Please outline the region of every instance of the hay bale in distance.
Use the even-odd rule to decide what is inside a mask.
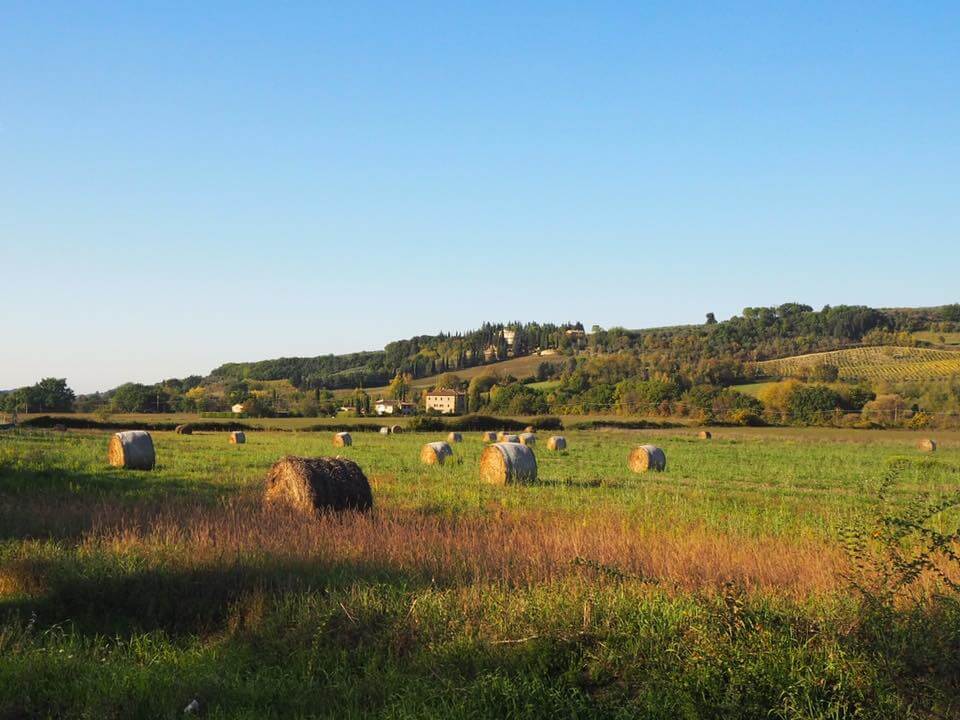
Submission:
[[[528,446],[534,446],[536,443],[536,435],[531,432],[526,432],[519,435],[518,438],[520,444]]]
[[[666,469],[666,459],[664,451],[660,448],[652,445],[642,445],[633,449],[629,455],[628,460],[628,465],[631,471],[638,473],[645,472],[649,470],[662,471]]]
[[[526,426],[523,432],[526,433],[535,433],[536,431],[535,427],[531,425],[527,425],[529,426]]]
[[[301,511],[313,514],[321,510],[341,511],[346,510],[368,511],[373,505],[372,492],[367,478],[356,463],[346,458],[318,457],[312,458],[286,456],[275,462],[267,474],[264,501],[269,504],[276,503],[287,504]]]
[[[246,442],[245,433],[242,431],[233,431],[230,433],[229,442],[232,444],[243,444]]]
[[[525,482],[535,482],[537,478],[537,465],[534,453],[530,447],[515,443],[504,442],[489,445],[485,448],[480,459],[480,477],[483,482],[502,485],[503,484]]]
[[[703,430],[698,433],[698,438],[703,440],[707,440],[712,438],[712,432],[705,430]]]
[[[403,432],[403,429],[401,425],[396,424],[392,426],[391,426],[390,430],[391,434],[399,434]]]
[[[176,434],[188,435],[192,435],[193,431],[192,425],[188,424],[183,424],[176,426],[175,431]]]
[[[389,435],[390,433],[390,428],[386,426],[384,426],[379,429],[379,433],[383,435]]]
[[[510,434],[504,433],[499,436],[498,440],[502,443],[520,443],[520,437],[515,434]]]
[[[547,442],[547,449],[555,451],[562,451],[567,449],[567,442],[564,436],[551,436]]]
[[[110,465],[127,469],[150,470],[154,468],[156,456],[152,438],[147,431],[130,431],[118,432],[111,437],[108,448],[108,460]]]
[[[448,434],[447,441],[449,443],[458,443],[462,442],[463,438],[462,434],[459,432],[451,432]]]
[[[352,445],[352,437],[349,432],[339,432],[334,435],[333,440],[333,447],[344,447]]]
[[[431,465],[436,464],[443,465],[446,458],[453,455],[452,447],[446,442],[438,441],[425,444],[421,449],[420,458],[421,463]]]
[[[921,451],[926,452],[934,452],[937,448],[937,444],[935,440],[928,438],[924,438],[918,443],[918,447]]]
[[[484,442],[495,442],[498,440],[498,436],[496,432],[490,431],[486,431],[482,433],[481,437]]]

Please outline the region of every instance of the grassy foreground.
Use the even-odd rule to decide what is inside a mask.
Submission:
[[[570,452],[556,455],[537,447],[540,481],[532,486],[483,487],[476,480],[481,441],[471,434],[444,468],[419,465],[418,447],[437,436],[357,434],[354,446],[336,451],[359,462],[372,483],[376,506],[373,514],[311,519],[260,507],[260,484],[268,466],[282,454],[335,454],[328,436],[318,433],[249,433],[246,446],[228,446],[225,434],[154,433],[159,465],[154,472],[125,472],[105,467],[106,433],[42,432],[0,435],[0,718],[65,717],[118,718],[179,717],[194,698],[203,717],[405,717],[898,718],[957,717],[960,709],[960,613],[951,593],[934,575],[919,577],[910,596],[889,604],[850,563],[840,540],[877,508],[879,484],[897,457],[905,461],[884,501],[894,511],[908,513],[919,493],[946,500],[960,487],[960,439],[944,434],[936,455],[917,454],[914,434],[732,429],[700,442],[688,430],[651,432],[604,431],[568,433]],[[640,477],[626,471],[627,450],[639,441],[661,444],[668,456],[668,472]],[[940,533],[956,525],[955,513],[945,512],[933,521]]]

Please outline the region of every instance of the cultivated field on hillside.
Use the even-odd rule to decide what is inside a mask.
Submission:
[[[784,377],[798,374],[805,367],[809,368],[822,363],[832,364],[839,368],[840,378],[847,380],[874,380],[901,381],[946,378],[960,373],[960,352],[948,350],[882,346],[873,346],[804,355],[761,362],[757,364],[766,375]]]
[[[443,467],[420,466],[417,451],[433,434],[357,434],[353,446],[334,451],[361,464],[376,496],[372,514],[312,519],[260,506],[261,482],[270,464],[283,454],[334,454],[328,434],[251,432],[245,445],[230,446],[224,433],[154,433],[159,466],[152,472],[121,471],[105,466],[106,432],[0,433],[0,690],[0,717],[77,716],[105,718],[174,717],[194,698],[206,717],[543,717],[545,712],[566,717],[913,717],[918,699],[947,717],[956,699],[946,689],[959,668],[952,653],[938,651],[936,628],[953,633],[958,623],[941,614],[930,628],[887,618],[878,626],[900,635],[877,639],[849,587],[841,536],[876,506],[879,483],[897,457],[906,463],[886,501],[901,510],[920,492],[946,498],[960,486],[960,434],[942,435],[936,455],[921,455],[911,433],[776,429],[716,429],[712,441],[700,441],[691,430],[571,432],[567,454],[551,453],[538,443],[539,482],[531,485],[488,487],[476,479],[482,440],[470,433]],[[667,473],[635,475],[626,470],[626,452],[638,442],[655,442],[667,452]],[[900,650],[930,647],[921,664],[904,671],[904,657],[887,657],[891,644]]]
[[[451,371],[463,380],[469,380],[478,375],[488,374],[511,375],[519,379],[524,379],[535,376],[538,368],[542,362],[555,365],[565,362],[567,358],[560,355],[545,356],[530,355],[521,357],[469,368]],[[415,379],[411,384],[415,388],[422,389],[431,387],[435,382],[437,375]],[[387,387],[364,388],[374,399],[387,392]],[[335,390],[333,395],[341,397],[350,395],[355,391],[351,389]]]

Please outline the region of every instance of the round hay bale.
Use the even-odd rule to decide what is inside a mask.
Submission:
[[[492,431],[486,431],[482,433],[481,437],[484,442],[496,442],[498,439],[497,433]]]
[[[547,449],[555,451],[567,450],[567,442],[564,436],[551,436],[547,442]]]
[[[379,428],[379,433],[382,435],[389,435],[390,433],[390,428],[386,426]]]
[[[176,426],[175,431],[176,434],[188,435],[192,435],[193,431],[192,425],[188,424],[182,424]]]
[[[525,482],[535,482],[537,478],[537,464],[533,450],[526,446],[515,443],[504,442],[490,445],[484,449],[480,459],[480,477],[483,482],[502,485],[503,484]]]
[[[536,431],[535,427],[531,425],[527,425],[529,426],[526,426],[523,432],[526,433],[535,433]]]
[[[707,440],[712,438],[712,432],[705,430],[703,430],[698,433],[698,438],[702,440]]]
[[[645,445],[636,447],[632,450],[628,458],[628,466],[633,472],[640,473],[650,470],[659,471],[665,470],[666,466],[666,459],[664,451],[660,448],[652,445]]]
[[[446,442],[438,441],[425,444],[422,448],[420,454],[420,459],[421,463],[431,465],[436,464],[443,465],[446,458],[453,455],[452,447]]]
[[[232,444],[244,444],[246,440],[244,431],[233,431],[230,433],[229,442]]]
[[[403,432],[403,430],[402,426],[398,425],[393,425],[390,429],[391,434],[399,434]]]
[[[333,447],[344,447],[352,445],[352,437],[349,432],[339,432],[334,435],[333,440]]]
[[[130,431],[118,432],[111,437],[108,448],[108,460],[110,465],[127,469],[150,470],[154,467],[156,458],[152,438],[147,431]]]
[[[918,447],[921,451],[926,452],[934,452],[937,448],[937,444],[935,440],[928,438],[924,438],[918,443]]]
[[[311,458],[286,456],[275,462],[267,474],[264,500],[267,504],[278,503],[289,505],[303,512],[312,513],[322,510],[342,511],[347,510],[367,511],[373,506],[373,499],[369,482],[357,464],[346,458],[319,457]]]
[[[458,443],[462,442],[463,438],[461,432],[451,432],[448,434],[447,441],[449,443]]]
[[[504,443],[520,443],[520,437],[515,434],[509,434],[505,433],[499,436],[499,442]]]
[[[531,432],[526,432],[519,435],[518,437],[520,444],[528,446],[534,446],[536,443],[536,435]]]

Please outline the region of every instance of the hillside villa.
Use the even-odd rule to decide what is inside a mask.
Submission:
[[[446,388],[438,388],[424,394],[424,399],[425,407],[427,411],[433,410],[442,414],[460,414],[465,413],[467,408],[466,393],[457,390]]]

